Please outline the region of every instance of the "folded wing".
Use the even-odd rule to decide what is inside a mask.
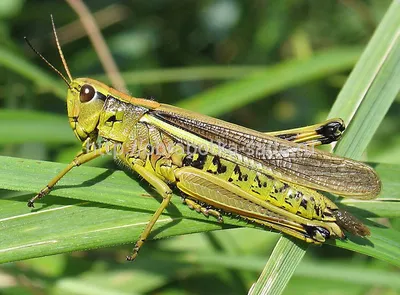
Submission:
[[[294,143],[227,122],[167,105],[162,106],[150,112],[151,116],[168,123],[226,149],[232,150],[264,166],[266,171],[273,171],[274,176],[283,180],[319,190],[331,192],[339,195],[365,199],[373,198],[379,194],[381,187],[380,181],[374,170],[365,164],[315,149],[309,146]],[[165,132],[169,131],[165,128]]]

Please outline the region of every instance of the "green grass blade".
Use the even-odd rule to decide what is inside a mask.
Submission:
[[[335,151],[338,154],[357,159],[361,156],[398,93],[400,89],[400,1],[393,1],[393,2],[369,43],[367,47],[339,95],[328,117],[340,117],[344,119],[346,123],[351,121],[346,131],[346,137],[338,143]]]
[[[337,240],[329,243],[331,244],[346,249],[377,258],[379,259],[395,265],[400,266],[399,250],[400,248],[400,231],[386,227],[374,222],[362,219],[361,220],[368,225],[371,231],[371,236],[365,239],[349,235],[347,240]]]
[[[153,213],[159,206],[159,199],[153,190],[144,182],[139,182],[123,172],[83,166],[73,170],[64,177],[49,196],[40,201],[34,210],[28,208],[25,203],[65,166],[65,164],[54,163],[7,157],[0,157],[0,189],[25,192],[23,196],[0,200],[0,225],[1,229],[0,262],[12,261],[80,250],[97,248],[134,242]],[[180,202],[180,196],[173,196],[173,202],[159,221],[150,239],[197,232],[201,232],[236,226],[253,226],[246,223],[225,217],[223,225],[190,210]],[[392,165],[382,165],[378,171],[385,187],[394,192],[398,183],[391,173],[394,169]],[[386,260],[397,253],[395,248],[387,248],[388,253],[384,254],[382,245],[378,251],[367,253],[369,255]],[[366,247],[351,241],[342,246],[364,253]],[[400,254],[391,262],[400,266]],[[377,233],[384,235],[389,229],[378,229]],[[393,245],[398,243],[398,238],[393,240]],[[395,198],[400,198],[399,189]],[[387,243],[393,238],[390,233]],[[155,198],[148,196],[153,193]],[[372,230],[375,238],[375,229]],[[400,171],[400,166],[395,170]]]
[[[212,116],[217,116],[228,112],[269,95],[290,87],[296,86],[300,84],[325,77],[349,69],[353,66],[359,55],[361,49],[355,48],[340,48],[318,53],[306,60],[292,60],[283,62],[275,66],[271,66],[263,71],[253,74],[248,77],[221,85],[185,100],[178,104],[180,107],[197,111]]]
[[[341,207],[346,209],[348,211],[354,213],[358,216],[366,218],[373,218],[377,217],[388,218],[400,218],[400,200],[382,199],[377,200],[367,201],[345,200],[341,200]]]
[[[31,142],[52,143],[76,143],[77,141],[72,131],[67,122],[66,116],[45,113],[35,112],[27,110],[0,110],[0,137],[0,144],[15,144]]]
[[[337,261],[304,259],[294,273],[293,277],[308,278],[312,280],[325,279],[329,280],[335,283],[342,283],[346,282],[368,286],[379,286],[400,289],[400,281],[397,279],[399,273],[395,270],[387,270],[374,267],[374,264],[367,264],[362,261],[355,262],[343,269],[343,264],[348,262],[344,259]],[[231,269],[255,271],[262,271],[264,265],[262,256],[248,255],[244,255],[240,256],[209,251],[207,252],[192,249],[190,252],[169,253],[171,252],[156,254],[151,258],[159,259],[168,262],[168,264],[181,263],[210,266],[214,268],[221,267]]]
[[[294,273],[298,264],[300,263],[306,252],[308,245],[298,241],[294,242],[290,239],[282,236],[276,245],[272,253],[259,278],[250,291],[249,294],[253,295],[258,294],[272,295],[279,294],[283,291]],[[279,276],[273,275],[271,274],[279,274]]]
[[[155,84],[199,80],[222,79],[240,78],[255,73],[264,71],[266,67],[264,66],[206,66],[194,67],[172,68],[166,68],[154,70],[145,70],[130,72],[122,72],[121,74],[126,84],[131,85],[142,84],[140,85],[151,84]],[[97,75],[93,78],[103,81],[107,81],[108,78],[104,75]]]

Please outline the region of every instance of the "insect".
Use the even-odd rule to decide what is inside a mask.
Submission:
[[[314,149],[318,145],[337,141],[345,130],[342,119],[334,119],[308,127],[269,133],[263,133],[193,112],[150,100],[132,97],[91,78],[72,78],[57,38],[55,26],[52,19],[53,30],[59,53],[68,79],[28,43],[31,48],[59,75],[68,86],[67,105],[69,123],[76,136],[82,143],[82,150],[65,169],[57,175],[34,197],[27,204],[32,208],[35,201],[47,195],[58,181],[73,168],[90,161],[113,150],[117,163],[140,175],[162,196],[163,200],[140,236],[128,260],[134,259],[160,216],[171,200],[173,189],[180,191],[183,196],[183,203],[207,216],[211,215],[222,223],[225,214],[237,215],[249,221],[314,244],[320,244],[329,239],[345,238],[345,231],[361,237],[371,234],[368,228],[348,212],[340,209],[329,199],[318,191],[323,191],[354,198],[369,199],[377,196],[381,188],[380,180],[372,168],[359,162]]]

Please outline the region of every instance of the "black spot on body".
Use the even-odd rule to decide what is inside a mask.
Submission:
[[[234,173],[237,174],[241,174],[240,168],[239,165],[235,165],[234,169]]]
[[[238,175],[238,180],[241,181],[242,181],[242,173],[240,169],[239,165],[236,165],[234,169],[234,173]]]
[[[279,191],[280,193],[283,192],[288,188],[289,188],[289,185],[286,183],[284,183],[282,187],[279,188]]]
[[[293,205],[286,199],[285,198],[285,203],[286,203],[292,207]]]
[[[274,177],[270,176],[272,175],[265,174],[266,177],[271,180],[274,180]]]
[[[297,191],[294,196],[295,199],[298,200],[301,198],[303,198],[304,194],[302,192],[298,191]]]
[[[270,198],[277,200],[278,199],[274,196],[270,194],[270,196],[269,194]]]
[[[304,208],[305,209],[307,209],[307,204],[308,202],[304,197],[301,201],[300,206]]]
[[[225,173],[227,171],[227,167],[225,165],[221,165],[217,171],[219,173]]]
[[[204,155],[199,153],[200,154],[196,154],[198,155],[197,159],[192,162],[191,166],[198,169],[203,169],[207,156],[208,155]]]
[[[258,188],[261,188],[261,182],[258,176],[259,175],[257,175],[254,180],[258,183],[257,184]]]
[[[185,166],[191,166],[193,161],[193,156],[191,154],[187,154],[189,155],[185,156],[182,162],[182,165]]]
[[[110,116],[106,121],[107,122],[116,122],[116,116],[114,115]]]
[[[221,164],[220,161],[220,157],[218,156],[214,156],[212,160],[212,162],[215,166],[219,166]]]
[[[227,167],[221,163],[220,157],[218,156],[214,156],[213,161],[212,159],[212,163],[216,166],[217,166],[217,172],[218,174],[225,173],[227,171]]]

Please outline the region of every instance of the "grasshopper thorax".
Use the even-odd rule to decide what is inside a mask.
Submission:
[[[97,127],[104,104],[109,92],[109,87],[101,82],[88,78],[77,78],[72,81],[68,90],[67,99],[67,104],[68,116],[70,125],[78,139],[82,141],[86,140],[88,138],[95,140],[97,137]]]

